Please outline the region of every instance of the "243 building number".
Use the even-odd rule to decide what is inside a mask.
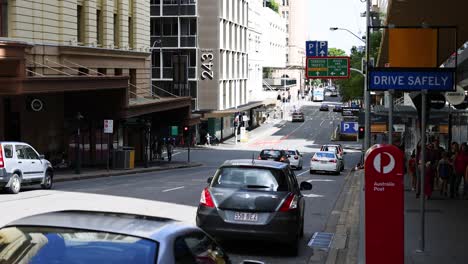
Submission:
[[[202,53],[201,58],[202,63],[201,68],[202,68],[201,79],[203,80],[208,79],[212,80],[214,76],[213,67],[213,63],[214,55],[211,53]]]

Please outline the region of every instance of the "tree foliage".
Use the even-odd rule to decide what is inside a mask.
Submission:
[[[270,0],[266,2],[266,6],[271,9],[277,13],[279,13],[279,3],[278,3],[274,0]]]
[[[346,52],[344,50],[336,48],[329,48],[328,51],[328,56],[346,56]]]

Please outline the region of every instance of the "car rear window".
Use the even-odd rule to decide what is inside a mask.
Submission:
[[[334,146],[323,146],[321,150],[324,151],[329,151],[338,152],[338,148]]]
[[[296,152],[292,150],[288,150],[287,153],[289,155],[296,155]]]
[[[260,156],[265,157],[271,157],[276,158],[281,156],[281,151],[277,150],[263,150],[260,154]]]
[[[63,263],[75,263],[102,264],[106,263],[119,264],[129,263],[154,264],[156,260],[159,244],[150,240],[126,235],[84,230],[63,228],[35,227],[8,227],[0,230],[0,249],[1,263],[19,263],[40,264]]]
[[[331,158],[331,159],[335,158],[335,154],[332,153],[318,152],[314,155],[316,155],[316,157],[321,158]]]
[[[212,183],[212,187],[239,188],[254,188],[263,191],[288,191],[288,185],[286,176],[282,170],[253,167],[222,167],[217,172]]]
[[[4,145],[3,147],[4,153],[4,157],[7,158],[13,158],[13,146],[11,145]]]

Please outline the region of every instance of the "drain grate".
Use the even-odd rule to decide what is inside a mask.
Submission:
[[[315,232],[312,237],[308,244],[309,247],[318,248],[324,250],[328,250],[328,249],[330,246],[334,236],[334,233]]]

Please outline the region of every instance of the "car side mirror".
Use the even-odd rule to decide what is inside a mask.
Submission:
[[[300,185],[300,190],[312,190],[312,186],[313,187],[311,183],[304,181],[305,182],[301,182]]]
[[[45,155],[41,154],[43,155],[39,155],[39,159],[45,159]]]
[[[211,184],[211,183],[213,179],[213,177],[209,177],[207,180],[207,183],[210,184]]]
[[[265,264],[264,262],[252,260],[244,260],[240,263],[243,264]]]

